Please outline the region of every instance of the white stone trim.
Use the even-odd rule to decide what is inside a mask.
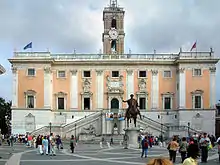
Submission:
[[[24,92],[25,104],[25,108],[32,109],[36,108],[36,100],[37,102],[36,97],[36,92],[33,90],[26,90],[28,91]],[[34,107],[33,108],[29,108],[28,105],[28,96],[33,96],[34,98]]]
[[[192,71],[193,75],[191,76],[196,77],[202,77],[203,75],[203,68],[195,67],[195,68],[194,67]],[[195,75],[195,69],[199,69],[201,70],[201,75]]]
[[[37,68],[32,67],[28,67],[26,70],[26,76],[29,77],[36,77],[36,72],[37,74],[36,69]],[[30,69],[34,69],[34,75],[28,75],[28,70]]]
[[[134,71],[129,69],[125,70],[127,71],[126,78],[126,83],[127,95],[127,99],[129,99],[131,94],[134,94]]]
[[[148,77],[148,73],[146,69],[145,70],[143,69],[139,69],[138,71],[137,69],[137,74],[139,79],[146,79]],[[146,77],[140,77],[140,73],[139,75],[140,71],[145,71],[146,73]]]
[[[159,81],[158,70],[151,70],[152,74],[152,78],[151,89],[151,109],[158,109],[159,107]]]
[[[53,85],[52,78],[52,74],[51,74],[52,72],[50,67],[48,67],[44,69],[44,108],[50,108],[51,110],[52,106],[52,101],[51,103],[52,97],[52,83]]]
[[[55,94],[56,104],[56,109],[59,110],[58,107],[58,98],[64,98],[64,109],[62,110],[66,110],[67,108],[67,94],[63,92],[59,92]]]
[[[18,107],[18,75],[17,68],[16,67],[12,67],[13,79],[13,81],[12,86],[13,84],[12,89],[12,107]]]
[[[173,104],[174,94],[172,93],[166,93],[162,94],[162,103],[163,105],[162,106],[164,111],[165,109],[165,98],[170,98],[170,109],[166,109],[167,110],[172,110],[173,108]]]
[[[214,108],[213,109],[215,108],[216,98],[216,67],[210,67],[210,98],[209,102],[210,104],[210,108]]]
[[[146,92],[144,93],[136,93],[137,101],[139,106],[140,106],[140,100],[138,99],[142,98],[145,98],[145,110],[148,110],[148,93]],[[139,108],[139,109],[140,109],[141,108]]]
[[[70,70],[71,75],[70,82],[70,109],[76,109],[80,108],[78,106],[78,96],[79,98],[78,91],[78,71],[76,70]]]
[[[96,93],[97,101],[97,107],[95,108],[99,109],[103,109],[104,97],[103,99],[104,95],[104,83],[103,70],[96,70],[97,76],[96,80],[97,94]]]
[[[203,109],[204,105],[203,107],[203,93],[205,93],[201,90],[196,90],[192,92],[191,91],[192,99],[192,108],[195,109]],[[200,96],[201,98],[201,108],[195,108],[195,96]]]
[[[119,109],[122,109],[122,98],[118,95],[110,95],[112,96],[108,96],[108,105],[109,103],[108,108],[111,109],[111,100],[114,98],[118,99],[119,103]]]
[[[164,70],[163,73],[163,78],[168,79],[172,78],[172,70]],[[165,72],[166,72],[169,71],[170,73],[170,77],[165,77]]]
[[[60,70],[62,69],[58,70],[57,70],[56,74],[58,75],[56,77],[59,79],[63,79],[67,78],[67,71],[65,70]],[[65,72],[65,77],[59,77],[59,72]]]
[[[84,79],[88,79],[92,78],[92,70],[90,69],[84,69],[84,70],[83,69],[81,73],[82,75],[83,80]],[[90,72],[90,77],[84,77],[84,71],[88,71]]]
[[[185,68],[179,68],[178,70],[179,76],[178,74],[179,78],[179,90],[178,94],[179,92],[179,99],[178,97],[179,102],[178,100],[179,104],[178,106],[180,109],[184,109],[186,106],[186,81]]]
[[[92,93],[88,93],[87,95],[87,93],[83,93],[81,98],[83,98],[81,100],[82,108],[80,109],[85,110],[87,109],[84,109],[84,98],[90,98],[90,109],[88,110],[93,110],[93,106],[92,101],[93,103],[92,97]]]

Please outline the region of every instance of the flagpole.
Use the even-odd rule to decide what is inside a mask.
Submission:
[[[196,41],[196,58],[197,56],[197,39]]]

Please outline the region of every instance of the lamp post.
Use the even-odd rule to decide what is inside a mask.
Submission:
[[[161,142],[163,142],[163,124],[161,122]]]
[[[76,130],[77,124],[75,124],[75,138],[77,141],[76,134]]]
[[[7,118],[8,120],[8,118],[9,117],[5,116],[5,122],[7,130],[7,135],[9,133],[8,122]]]
[[[190,126],[190,122],[188,122],[188,137],[190,137],[190,131],[189,130]]]
[[[51,136],[51,127],[52,123],[51,122],[49,124],[50,134]]]

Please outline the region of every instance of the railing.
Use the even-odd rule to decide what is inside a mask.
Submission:
[[[181,59],[210,59],[214,58],[214,56],[213,52],[181,52],[178,54],[164,54],[166,53],[157,54],[151,53],[153,54],[74,54],[76,53],[70,54],[52,54],[49,52],[15,52],[14,55],[13,59],[27,59],[31,58],[38,59],[49,59],[57,61],[68,60],[66,61],[77,60],[99,60],[124,59],[128,60],[139,59],[151,60],[153,61],[158,59],[159,60],[163,59],[164,60],[172,60],[170,61]]]
[[[89,121],[89,119],[91,119],[95,118],[102,115],[101,114],[100,112],[95,112],[95,113],[88,115],[85,119],[85,117],[75,121],[66,125],[63,125],[62,128],[64,132],[70,130],[68,129],[72,129],[74,127],[79,127],[79,125],[83,125],[82,124]]]

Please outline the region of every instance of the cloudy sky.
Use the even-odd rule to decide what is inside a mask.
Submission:
[[[101,35],[103,30],[102,13],[103,7],[108,6],[109,0],[18,0],[0,0],[0,63],[7,69],[7,73],[0,77],[0,96],[8,99],[12,99],[12,75],[10,69],[10,65],[7,59],[13,56],[13,50],[22,51],[23,47],[32,40],[33,44],[33,51],[44,51],[48,48],[54,53],[58,52],[63,53],[72,53],[76,48],[76,52],[91,53],[97,53],[102,47]],[[219,31],[220,27],[220,12],[219,8],[220,4],[220,0],[118,0],[119,5],[125,8],[126,12],[125,21],[126,43],[125,48],[128,53],[129,47],[133,53],[152,53],[155,48],[159,52],[167,52],[177,53],[180,46],[186,51],[190,49],[195,40],[198,40],[197,47],[197,51],[209,51],[211,45],[213,47],[216,56],[220,56],[220,35]],[[217,82],[220,82],[219,65],[217,68]],[[217,92],[217,100],[220,99],[220,94]],[[217,86],[217,91],[220,90],[220,86]]]

